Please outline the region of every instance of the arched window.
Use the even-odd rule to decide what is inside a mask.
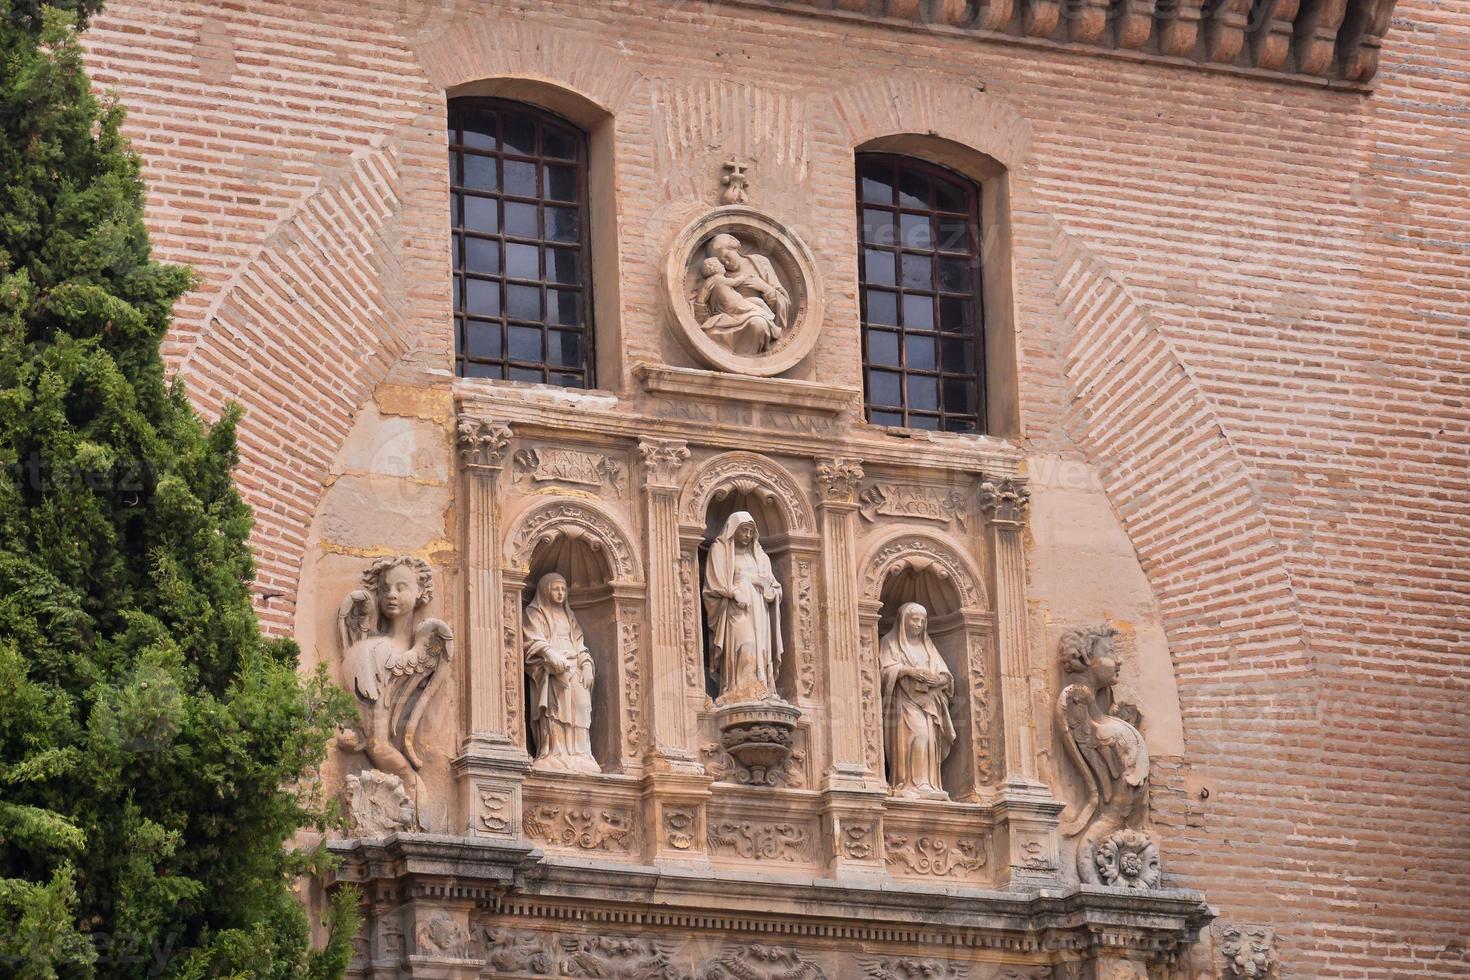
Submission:
[[[463,97],[449,100],[449,129],[457,371],[462,376],[546,383],[584,389],[594,384],[587,201],[587,139],[582,131],[557,115],[522,103],[480,97]]]
[[[985,432],[984,334],[980,258],[980,187],[947,168],[910,157],[879,153],[859,153],[857,158],[861,299],[866,415],[875,424],[968,433]]]

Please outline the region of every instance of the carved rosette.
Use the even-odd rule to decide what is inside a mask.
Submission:
[[[504,423],[488,421],[471,415],[459,415],[456,427],[456,442],[461,461],[467,467],[501,468],[512,434],[510,426]]]
[[[1095,859],[1100,882],[1111,887],[1139,890],[1145,890],[1159,887],[1161,872],[1157,846],[1147,834],[1133,829],[1122,829],[1102,840],[1097,848]]]
[[[1008,478],[996,481],[986,480],[980,485],[979,496],[980,506],[990,524],[1019,528],[1024,526],[1031,496],[1029,488],[1020,482]]]

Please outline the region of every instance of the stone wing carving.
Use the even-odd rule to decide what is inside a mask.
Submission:
[[[406,754],[415,768],[422,768],[422,763],[415,750],[416,733],[425,710],[447,673],[439,668],[452,658],[453,631],[443,620],[425,619],[414,628],[414,646],[397,657],[390,657],[385,663],[385,669],[397,679],[401,677],[404,690],[394,701],[391,719],[391,734],[402,737]]]
[[[1064,690],[1058,703],[1057,711],[1067,753],[1078,770],[1086,779],[1088,798],[1079,809],[1073,821],[1063,830],[1066,835],[1075,835],[1090,822],[1102,797],[1111,794],[1112,778],[1099,779],[1099,774],[1110,770],[1095,738],[1090,713],[1094,692],[1082,685],[1071,685]]]
[[[341,651],[348,655],[360,641],[379,632],[378,606],[375,598],[368,590],[358,589],[350,592],[341,603],[338,613],[338,637]],[[355,693],[369,701],[375,701],[379,698],[376,676],[370,661],[363,662],[366,658],[357,657],[346,665]]]

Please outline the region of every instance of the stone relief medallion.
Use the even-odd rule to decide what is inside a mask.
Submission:
[[[665,261],[664,285],[677,337],[693,356],[711,368],[739,374],[769,377],[788,371],[810,353],[820,332],[823,311],[822,288],[810,250],[785,227],[753,208],[740,204],[718,207],[689,224],[675,239]]]

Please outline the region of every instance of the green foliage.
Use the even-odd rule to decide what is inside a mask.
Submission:
[[[342,975],[356,923],[351,893],[334,901],[330,945],[315,953],[293,879],[323,870],[321,850],[287,850],[301,829],[323,826],[328,816],[311,783],[331,733],[352,707],[322,673],[302,681],[294,643],[263,641],[251,605],[250,513],[231,484],[238,413],[233,409],[206,431],[178,386],[167,384],[159,350],[175,302],[192,282],[187,270],[151,260],[138,164],[120,133],[121,109],[93,97],[76,35],[98,0],[75,0],[50,10],[27,0],[0,1],[0,428],[0,975],[22,977],[248,976],[322,978]]]

